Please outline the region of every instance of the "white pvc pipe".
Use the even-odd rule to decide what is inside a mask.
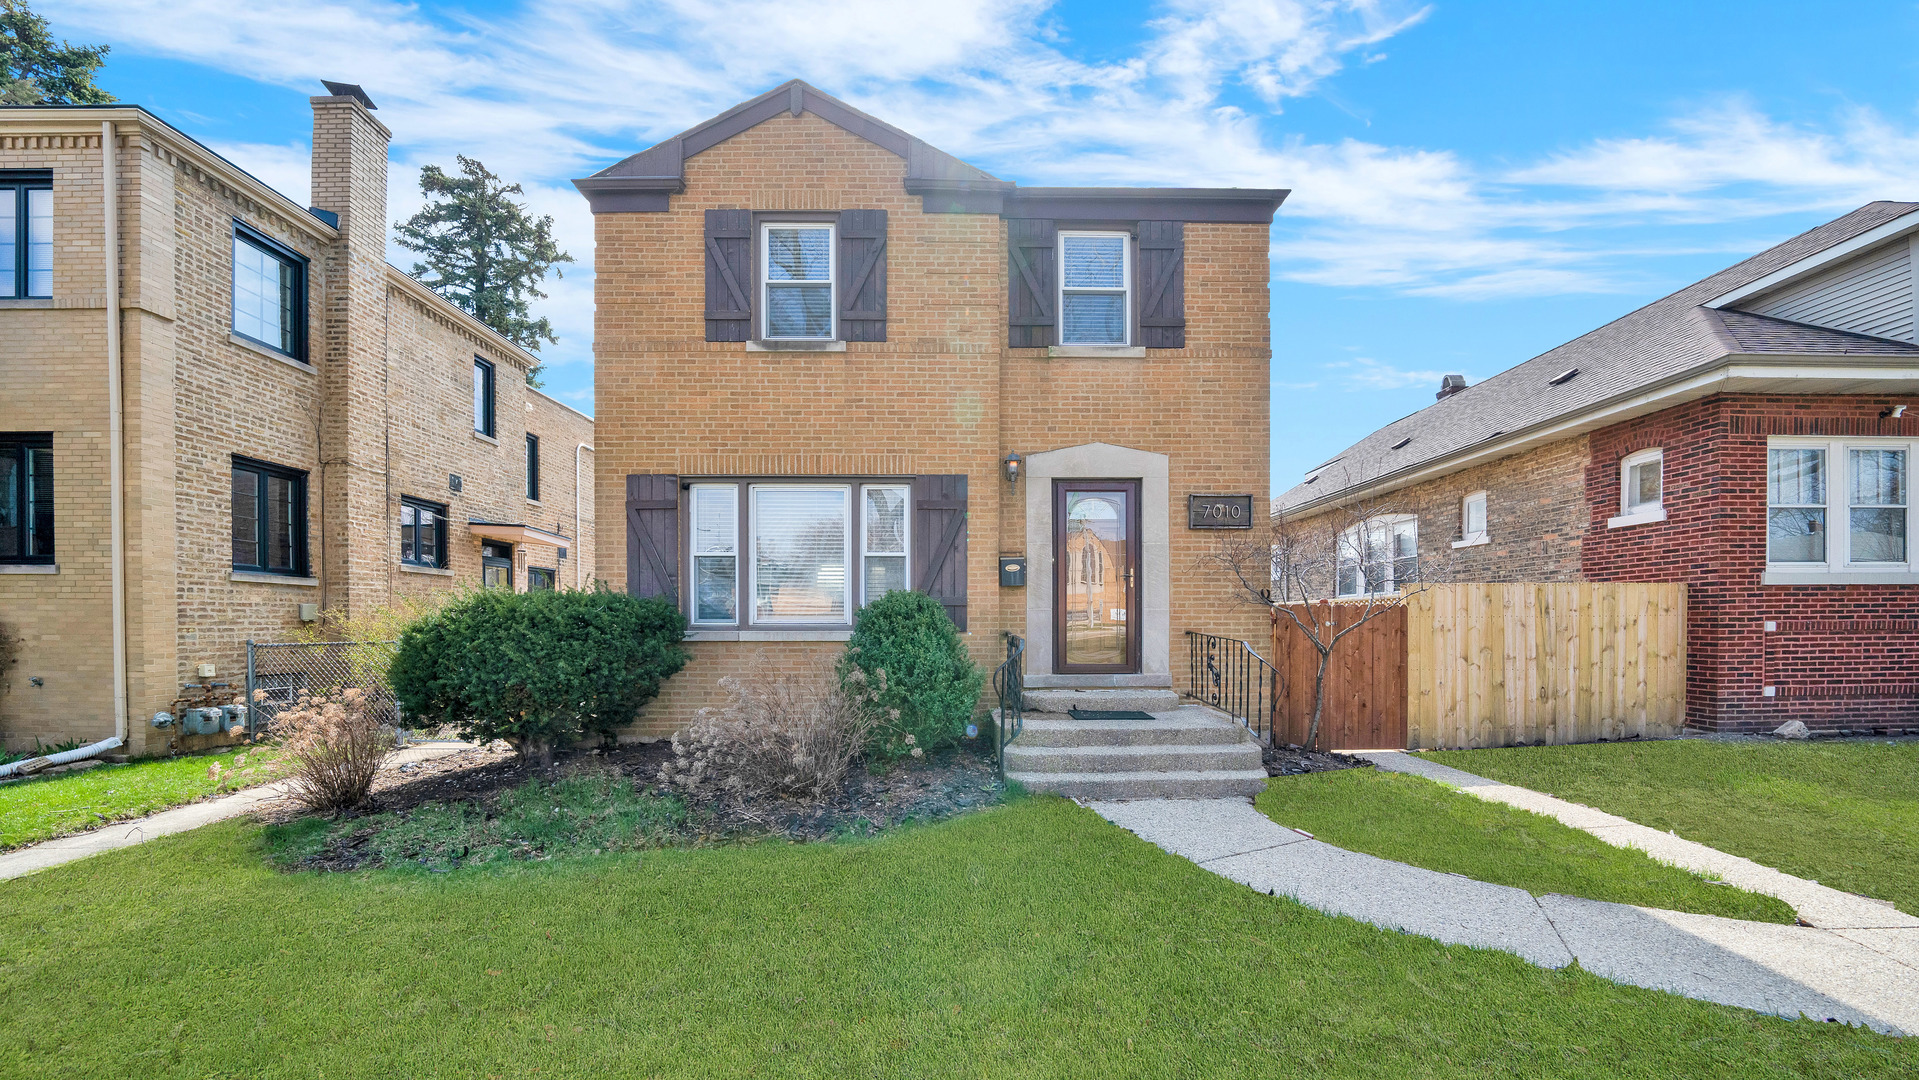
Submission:
[[[116,736],[79,748],[41,757],[30,758],[0,766],[0,777],[12,775],[22,766],[31,763],[44,762],[43,768],[66,764],[91,758],[121,745],[123,740]]]
[[[121,356],[121,327],[115,131],[112,121],[102,121],[102,150],[105,270],[109,430],[109,479],[114,727],[116,745],[128,735],[127,636],[125,598],[125,529],[123,495],[123,410]]]
[[[580,518],[581,492],[581,451],[594,451],[594,446],[581,442],[576,445],[575,456],[575,546],[574,554],[576,569],[576,589],[583,589],[583,563],[580,546],[583,541]]]

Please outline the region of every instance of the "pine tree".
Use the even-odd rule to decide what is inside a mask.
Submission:
[[[51,36],[47,19],[34,13],[24,0],[0,0],[0,104],[17,105],[107,104],[117,99],[92,83],[109,50],[109,46],[75,46],[63,40],[56,46]]]
[[[552,240],[552,216],[532,218],[523,204],[509,197],[523,193],[520,184],[505,184],[478,161],[459,154],[460,176],[450,176],[435,164],[421,169],[420,187],[428,202],[413,218],[395,224],[397,244],[425,256],[409,273],[519,346],[533,351],[558,340],[547,318],[530,318],[529,300],[548,296],[536,287],[555,264],[575,261]],[[527,372],[527,384],[537,387],[543,364]]]

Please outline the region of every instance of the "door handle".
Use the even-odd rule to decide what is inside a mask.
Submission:
[[[1130,566],[1122,572],[1122,577],[1129,588],[1133,586],[1134,582],[1134,570]]]

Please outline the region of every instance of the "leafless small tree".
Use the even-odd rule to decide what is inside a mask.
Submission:
[[[1275,621],[1287,620],[1318,653],[1306,747],[1316,750],[1325,706],[1325,682],[1330,659],[1343,640],[1372,620],[1402,605],[1407,597],[1451,578],[1451,559],[1422,553],[1422,539],[1430,545],[1440,538],[1419,536],[1418,518],[1410,506],[1390,499],[1362,499],[1312,514],[1273,520],[1268,543],[1253,537],[1224,543],[1209,557],[1234,579],[1237,599],[1271,608]]]

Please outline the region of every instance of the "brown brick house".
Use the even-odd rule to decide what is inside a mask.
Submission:
[[[1709,730],[1757,732],[1796,718],[1816,728],[1880,731],[1919,727],[1919,580],[1909,473],[1919,434],[1919,342],[1915,338],[1912,244],[1919,235],[1919,204],[1878,202],[1826,223],[1473,387],[1444,386],[1436,404],[1377,431],[1318,468],[1274,503],[1279,518],[1301,521],[1359,501],[1385,500],[1414,520],[1421,554],[1450,563],[1454,579],[1470,581],[1676,581],[1688,584],[1688,725]],[[1354,566],[1346,590],[1376,588],[1379,575]]]
[[[796,80],[577,182],[596,214],[596,480],[601,505],[626,508],[600,519],[601,576],[636,594],[673,597],[692,620],[692,661],[648,711],[639,733],[668,732],[720,697],[716,681],[763,648],[790,660],[840,648],[859,606],[890,588],[919,588],[942,600],[980,663],[997,661],[1007,632],[1026,639],[1028,685],[1169,691],[1186,629],[1244,637],[1265,631],[1262,617],[1232,603],[1227,584],[1196,569],[1215,537],[1187,527],[1187,495],[1234,493],[1265,500],[1268,427],[1268,242],[1282,190],[1022,187],[989,175]],[[1097,533],[1099,598],[1055,551]],[[1001,561],[1023,568],[1024,584],[1001,584]]]
[[[592,571],[592,489],[573,482],[593,440],[591,419],[525,386],[522,373],[536,360],[385,262],[388,133],[357,86],[314,99],[313,209],[298,205],[136,106],[0,108],[0,203],[28,220],[23,245],[0,245],[0,627],[19,641],[17,663],[0,677],[0,736],[9,748],[121,734],[135,754],[212,739],[150,726],[192,684],[242,681],[247,639],[280,640],[322,610],[359,614],[397,597],[489,578],[514,587],[585,584]]]

